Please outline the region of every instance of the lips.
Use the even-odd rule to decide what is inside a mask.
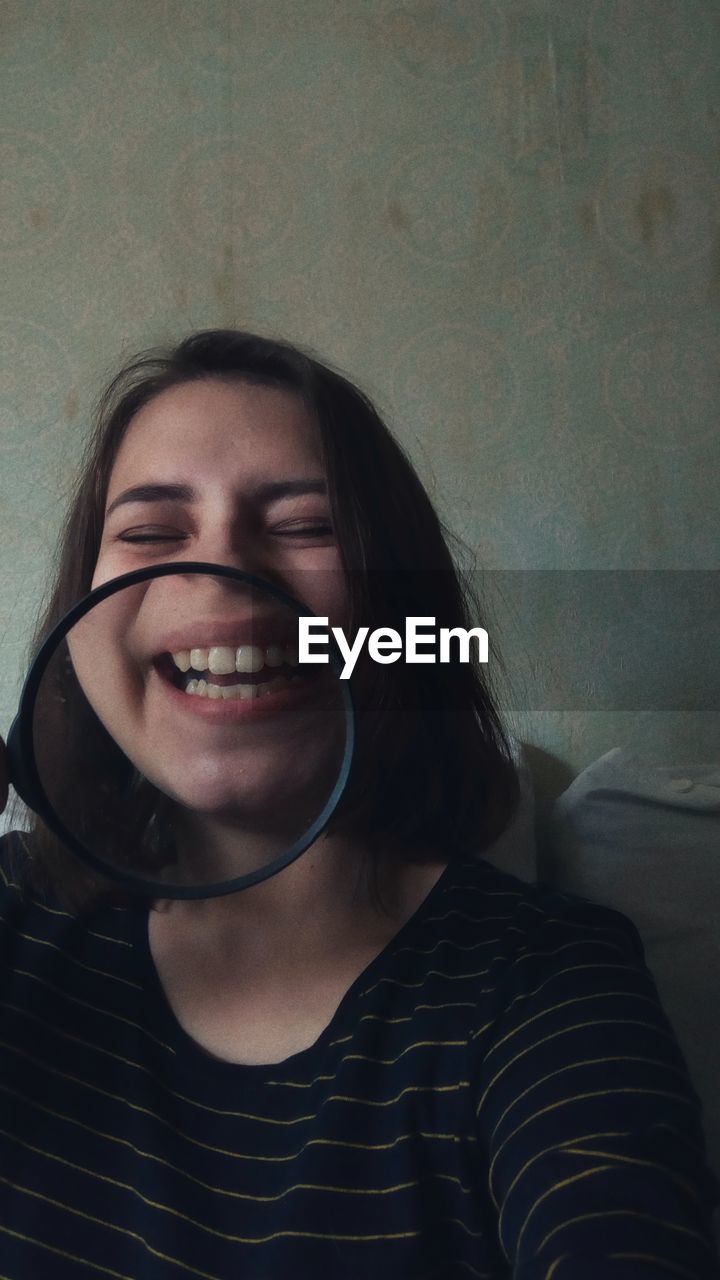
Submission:
[[[221,646],[235,648],[252,645],[263,648],[276,645],[284,647],[297,646],[298,636],[298,617],[285,615],[265,615],[242,619],[208,618],[188,623],[169,632],[157,641],[152,657],[154,661],[165,655],[199,648],[208,649]]]

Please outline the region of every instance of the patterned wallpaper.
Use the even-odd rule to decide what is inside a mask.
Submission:
[[[0,15],[0,498],[2,509],[0,593],[0,729],[6,730],[14,708],[28,628],[43,592],[44,571],[93,400],[122,355],[199,327],[236,324],[299,340],[342,367],[370,391],[411,453],[444,515],[488,571],[507,571],[517,608],[497,623],[525,682],[542,673],[541,631],[562,672],[568,658],[585,664],[587,698],[527,698],[511,718],[516,732],[556,755],[571,774],[609,747],[630,741],[687,758],[718,750],[718,703],[663,695],[703,685],[708,650],[697,645],[689,673],[683,633],[658,627],[643,660],[660,673],[655,695],[610,697],[591,647],[576,655],[571,627],[558,624],[557,585],[573,569],[604,635],[610,627],[620,653],[636,645],[617,583],[629,569],[655,585],[702,578],[712,594],[719,565],[716,349],[720,288],[717,147],[720,106],[720,14],[713,0],[61,0],[3,0]]]

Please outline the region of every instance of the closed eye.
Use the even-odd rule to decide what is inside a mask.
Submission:
[[[332,526],[326,523],[289,528],[278,528],[274,532],[280,536],[293,537],[309,536],[313,537],[330,536],[333,532]]]
[[[135,532],[134,532],[128,532],[118,535],[118,540],[129,543],[149,543],[178,541],[188,536],[180,533]]]

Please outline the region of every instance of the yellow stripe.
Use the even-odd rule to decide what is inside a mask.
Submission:
[[[508,1033],[499,1041],[488,1048],[486,1056],[491,1054],[507,1040],[514,1036],[526,1026],[553,1011],[571,1004],[614,996],[640,1000],[657,1010],[657,1001],[643,994],[628,990],[610,991],[599,990],[582,996],[573,997],[559,1003],[548,1009],[542,1009]],[[572,966],[559,970],[552,974],[533,990],[519,994],[503,1010],[503,1018],[507,1016],[517,1003],[531,999],[557,978],[588,969],[600,969],[604,971],[610,968],[620,969],[627,973],[627,965],[589,963],[582,965]],[[488,1028],[496,1023],[497,1019],[493,1018],[471,1034],[470,1039],[474,1040],[480,1037]],[[497,993],[495,988],[479,988],[478,995]],[[657,1028],[659,1033],[669,1035],[661,1028]]]
[[[151,1256],[172,1264],[187,1272],[204,1280],[222,1280],[222,1278],[191,1267],[179,1259],[166,1254],[156,1249],[139,1233],[104,1220],[72,1206],[0,1176],[0,1182],[18,1192],[50,1205],[64,1212],[129,1238],[142,1245]]]
[[[555,971],[542,981],[539,986],[528,992],[518,994],[505,1009],[505,1013],[509,1012],[519,1001],[530,999],[540,993],[551,982],[562,975],[594,969],[600,969],[604,971],[608,969],[620,969],[623,973],[628,973],[628,965],[593,962],[589,962],[585,964],[570,966],[568,968]],[[598,998],[610,994],[622,995],[626,998],[638,999],[650,1004],[657,1010],[657,1000],[643,993],[629,990],[623,990],[610,993],[606,991],[595,992]],[[576,997],[578,999],[592,998],[592,992],[588,996]]]
[[[414,1011],[423,1010],[430,1010],[434,1011],[443,1010],[450,1008],[469,1008],[476,1007],[476,1002],[472,1001],[453,1001],[455,1002],[433,1003],[422,1003],[414,1005]],[[366,1018],[376,1018],[380,1015],[369,1014],[363,1016],[363,1020]]]
[[[525,1020],[503,1036],[490,1047],[484,1057],[484,1062],[510,1039],[535,1022],[559,1010],[584,1001],[628,995],[641,1000],[657,1010],[657,1002],[649,997],[635,993],[619,991],[600,991],[570,998],[559,1003],[543,1009]],[[669,1039],[673,1039],[662,1026],[653,1028]],[[558,972],[557,977],[562,973],[575,972],[574,968]],[[584,966],[604,969],[609,966],[600,965]],[[610,966],[625,970],[627,966]],[[504,1016],[512,1006],[512,1004],[504,1011]],[[537,993],[528,993],[526,998]],[[513,1004],[521,997],[516,997]]]
[[[612,1152],[600,1151],[585,1151],[570,1144],[593,1141],[603,1138],[618,1138],[623,1139],[632,1138],[632,1131],[609,1131],[582,1135],[553,1144],[536,1153],[526,1161],[513,1178],[506,1191],[500,1214],[500,1225],[506,1211],[511,1193],[531,1165],[551,1153],[562,1151],[570,1154],[587,1155],[608,1159],[615,1162],[628,1163],[654,1169],[665,1174],[681,1188],[690,1192],[693,1199],[698,1199],[694,1188],[690,1187],[680,1176],[653,1161],[636,1157],[622,1156]],[[491,1186],[490,1189],[491,1198],[496,1209],[500,1207]]]
[[[694,1105],[689,1098],[666,1091],[636,1087],[625,1087],[621,1088],[592,1091],[559,1100],[541,1109],[526,1119],[506,1137],[497,1150],[491,1162],[488,1174],[488,1184],[494,1199],[494,1194],[492,1190],[492,1182],[494,1167],[505,1146],[528,1125],[541,1116],[552,1111],[579,1101],[585,1101],[592,1098],[606,1097],[622,1094],[638,1094],[645,1096],[668,1098],[690,1106]]]
[[[137,1187],[80,1165],[54,1153],[35,1146],[0,1128],[2,1135],[27,1151],[60,1164],[95,1181],[99,1181],[131,1194],[147,1206],[173,1216],[197,1229],[220,1239],[233,1243],[242,1242],[243,1237],[223,1232],[189,1216],[171,1205],[155,1201],[144,1195]],[[354,1196],[382,1196],[407,1190],[420,1185],[418,1179],[388,1187],[374,1188],[360,1188],[320,1184],[296,1183],[275,1195],[254,1195],[237,1191],[223,1191],[228,1198],[255,1204],[268,1204],[275,1203],[298,1191],[309,1191]],[[458,1182],[452,1175],[433,1174],[432,1176]],[[470,1194],[471,1189],[461,1188]]]
[[[429,1040],[415,1042],[405,1047],[394,1059],[378,1059],[365,1054],[353,1053],[342,1056],[342,1063],[353,1061],[363,1061],[378,1065],[391,1066],[397,1064],[408,1052],[421,1047],[456,1047],[467,1048],[467,1041],[463,1039],[447,1041]]]
[[[563,1035],[591,1027],[606,1026],[637,1026],[650,1030],[654,1030],[653,1024],[634,1019],[608,1018],[610,1019],[594,1019],[560,1028],[546,1035],[517,1053],[498,1070],[486,1087],[477,1105],[476,1116],[478,1116],[489,1092],[501,1077],[518,1061],[539,1047]],[[643,1058],[627,1057],[627,1061],[642,1061],[665,1067],[665,1063]],[[668,1069],[672,1070],[684,1080],[686,1074],[674,1066],[668,1064]],[[623,1056],[601,1060],[612,1061],[623,1060]]]
[[[134,1280],[133,1277],[76,1255],[32,1237],[16,1231],[0,1223],[0,1231],[13,1238],[34,1245],[55,1255],[91,1268],[105,1275],[110,1276],[117,1280]]]
[[[381,1100],[362,1098],[346,1095],[331,1095],[326,1101],[337,1101],[360,1104],[365,1106],[382,1107],[393,1105],[408,1093],[436,1093],[455,1092],[461,1089],[470,1087],[470,1082],[462,1080],[453,1084],[445,1085],[417,1085],[407,1086],[390,1099]]]
[[[46,913],[54,915],[70,920],[77,921],[78,917],[69,912],[64,911],[57,908],[53,908],[42,902],[38,899],[32,896],[29,900],[31,906],[45,911]]]
[[[419,1137],[425,1140],[435,1140],[455,1143],[459,1140],[457,1133],[436,1133],[419,1130],[413,1133],[400,1135],[387,1143],[377,1143],[371,1144],[352,1142],[347,1140],[329,1139],[313,1139],[304,1144],[303,1148],[315,1145],[321,1145],[359,1150],[376,1151],[389,1150],[396,1147],[399,1143]],[[466,1137],[467,1142],[477,1142],[476,1137]]]
[[[485,926],[487,917],[476,918],[457,908],[452,908],[443,915],[428,917],[426,923],[439,923],[447,920],[454,916],[476,925]]]
[[[538,1247],[536,1252],[540,1253],[551,1238],[566,1227],[585,1221],[622,1215],[649,1222],[655,1225],[684,1234],[705,1243],[703,1236],[698,1232],[690,1228],[679,1225],[639,1210],[627,1209],[611,1209],[607,1210],[591,1212],[576,1216],[556,1226],[547,1234]]]
[[[590,1065],[598,1065],[610,1062],[639,1062],[649,1065],[665,1067],[665,1063],[659,1063],[654,1060],[636,1056],[615,1055],[566,1064],[562,1067],[555,1070],[538,1079],[519,1094],[515,1096],[500,1116],[494,1127],[490,1136],[491,1142],[503,1120],[512,1108],[531,1091],[548,1080],[569,1070]],[[673,1067],[671,1069],[684,1078],[684,1073]]]
[[[153,1256],[205,1280],[224,1280],[219,1277],[192,1267],[180,1260],[156,1249],[140,1234],[131,1230],[103,1220],[71,1206],[4,1178],[0,1176],[1,1183],[70,1214],[132,1239],[141,1245]],[[257,1237],[233,1237],[239,1243],[253,1245],[264,1244],[282,1238],[318,1240],[345,1243],[363,1243],[417,1238],[421,1230],[368,1234],[340,1234],[286,1229]],[[31,1243],[42,1243],[32,1239]],[[120,1273],[109,1272],[115,1276]]]
[[[74,1117],[27,1098],[22,1093],[0,1083],[0,1091],[18,1099],[40,1112],[51,1116],[102,1139],[127,1149],[140,1157],[154,1162],[210,1192],[231,1197],[235,1194],[205,1182],[164,1158],[138,1147],[127,1139],[95,1128]],[[402,1134],[385,1143],[363,1143],[346,1140],[322,1138],[310,1139],[301,1146],[300,1150],[289,1155],[275,1156],[249,1155],[237,1152],[229,1153],[234,1159],[257,1163],[270,1164],[290,1163],[303,1154],[306,1149],[314,1145],[375,1152],[392,1150],[403,1142],[413,1140],[419,1137],[425,1141],[457,1142],[457,1135],[453,1133],[435,1133],[421,1130],[414,1133]],[[478,1139],[468,1136],[465,1141],[474,1142]]]
[[[543,923],[558,925],[562,927],[571,928],[583,933],[589,932],[610,933],[618,935],[624,942],[631,943],[627,929],[609,924],[595,925],[566,918],[562,918],[546,915]],[[542,908],[538,908],[532,903],[532,908],[544,913]]]
[[[492,1273],[488,1272],[481,1272],[465,1260],[461,1259],[453,1260],[453,1264],[466,1269],[478,1280],[493,1280]],[[434,1278],[437,1273],[433,1272],[432,1277]]]
[[[436,970],[427,970],[420,982],[406,982],[390,977],[381,977],[377,983],[361,992],[361,996],[365,997],[384,983],[402,987],[408,989],[419,988],[425,985],[428,978],[436,976],[449,981],[456,981],[473,980],[488,974],[491,970],[487,968],[480,971],[458,974],[454,974]]]
[[[53,949],[66,959],[88,972],[120,983],[142,993],[143,987],[139,984],[107,971],[102,970],[84,963],[51,941],[37,937],[19,930],[14,930],[17,936],[27,941]]]
[[[545,959],[558,955],[563,951],[585,945],[595,946],[600,945],[605,946],[613,951],[622,955],[622,950],[617,946],[609,941],[580,937],[560,945],[552,950],[546,950],[532,951],[522,950],[513,956],[513,964],[518,964],[529,959]]]
[[[112,943],[118,945],[123,945],[133,950],[133,943],[126,939],[116,938],[110,935],[106,935],[96,931],[88,929],[86,933],[100,940]]]
[[[97,1043],[90,1042],[69,1032],[62,1030],[30,1011],[9,1001],[0,1000],[0,1006],[13,1011],[39,1025],[56,1035],[59,1039],[80,1045],[85,1048],[99,1053],[114,1060],[135,1068],[148,1075],[155,1076],[154,1072],[142,1064],[118,1054]]]
[[[460,1178],[457,1175],[435,1172],[430,1175],[442,1181],[446,1181],[455,1184],[464,1195],[476,1195],[476,1188],[469,1186],[465,1186]]]
[[[155,1036],[145,1027],[122,1015],[67,993],[52,983],[30,971],[19,968],[10,971],[32,980],[61,998],[97,1013],[116,1020],[142,1033],[160,1047],[175,1056],[176,1052],[171,1046],[165,1043]]]
[[[450,946],[454,950],[462,952],[473,951],[491,945],[501,943],[501,938],[490,938],[483,941],[465,945],[457,943],[452,938],[442,937],[431,948],[407,947],[402,947],[393,952],[393,955],[408,953],[427,956],[433,954],[439,947]],[[504,918],[491,918],[493,921]]]
[[[506,1191],[500,1217],[505,1211],[511,1192],[531,1165],[548,1154],[567,1149],[566,1141],[553,1144],[536,1153],[527,1160],[513,1178]],[[605,1131],[605,1132],[581,1135],[567,1141],[572,1143],[594,1140],[598,1138],[626,1138],[632,1136],[630,1131]],[[497,1209],[499,1204],[492,1194],[491,1188],[491,1196]]]
[[[0,1045],[9,1051],[34,1064],[51,1076],[66,1080],[103,1097],[118,1103],[134,1112],[148,1116],[156,1122],[166,1127],[188,1142],[205,1150],[209,1150],[221,1154],[232,1155],[233,1153],[200,1142],[169,1123],[164,1117],[133,1101],[93,1083],[56,1068],[12,1044],[0,1039]],[[254,1115],[252,1113],[238,1112],[233,1113],[236,1117],[278,1127],[287,1128],[316,1119],[316,1114],[311,1113],[288,1120],[283,1120]],[[331,1098],[325,1101],[335,1100]]]
[[[438,1011],[459,1008],[477,1008],[477,1001],[456,1001],[437,1004],[419,1003],[414,1005],[412,1014],[395,1017],[389,1017],[375,1013],[368,1013],[361,1016],[358,1022],[373,1021],[389,1026],[412,1022],[416,1013],[421,1010]],[[335,1078],[331,1076],[319,1076],[310,1082],[303,1082],[271,1080],[264,1082],[269,1085],[285,1085],[289,1087],[307,1088],[312,1086],[315,1080],[325,1080]],[[352,1034],[332,1042],[334,1044],[351,1041],[355,1037]]]
[[[312,1088],[315,1084],[330,1081],[336,1078],[337,1072],[326,1075],[321,1075],[314,1077],[312,1081],[304,1082],[275,1080],[271,1080],[264,1082],[269,1086],[284,1087],[298,1089]]]
[[[546,1273],[545,1280],[552,1280],[559,1265],[571,1256],[568,1254],[564,1254],[553,1262]]]
[[[586,1157],[590,1156],[608,1159],[617,1164],[625,1164],[652,1169],[665,1175],[694,1199],[699,1202],[696,1188],[678,1173],[655,1161],[649,1159],[612,1152],[587,1150],[573,1146],[564,1145],[564,1149],[568,1154]],[[699,1154],[704,1156],[704,1152]]]
[[[376,1065],[383,1065],[388,1066],[395,1065],[408,1052],[419,1047],[456,1047],[467,1048],[467,1041],[463,1040],[443,1041],[427,1040],[413,1043],[405,1047],[398,1056],[392,1059],[378,1059],[367,1055],[356,1053],[344,1054],[340,1061],[340,1067],[349,1061],[362,1061]],[[294,1088],[309,1088],[320,1082],[328,1082],[337,1078],[340,1073],[339,1067],[334,1073],[315,1076],[311,1082],[269,1081],[265,1083],[275,1086],[284,1086]],[[237,1114],[233,1112],[221,1112],[220,1114]],[[183,1099],[188,1101],[192,1099]]]
[[[0,1005],[12,1010],[53,1032],[60,1039],[79,1044],[86,1048],[104,1054],[113,1060],[121,1062],[150,1076],[156,1075],[152,1070],[141,1063],[136,1062],[94,1043],[73,1035],[49,1024],[45,1020],[10,1002],[0,1001]],[[213,1107],[169,1088],[163,1083],[164,1092],[174,1099],[208,1113],[234,1118],[248,1118],[246,1113],[233,1110]],[[308,1087],[317,1082],[327,1082],[337,1078],[338,1071],[334,1073],[316,1077],[309,1085],[297,1087]],[[456,1042],[418,1042],[418,1046],[425,1044],[465,1045],[464,1041]],[[340,1065],[352,1058],[362,1059],[362,1055],[344,1055]],[[366,1061],[379,1061],[367,1058]],[[297,1123],[288,1121],[281,1123]],[[414,1045],[407,1048],[418,1047]]]
[[[610,1166],[604,1165],[599,1165],[566,1178],[546,1189],[532,1205],[513,1243],[516,1256],[520,1253],[523,1237],[529,1222],[536,1209],[551,1195],[560,1190],[584,1180],[598,1173],[606,1172]]]
[[[460,1227],[471,1237],[475,1239],[485,1239],[485,1232],[474,1230],[469,1227],[461,1220],[457,1218],[442,1217],[441,1221],[450,1225],[456,1225]]]
[[[49,914],[77,922],[79,921],[79,917],[68,912],[52,907],[34,898],[31,900],[32,906]],[[89,929],[84,929],[88,934],[101,940],[110,942],[125,946],[132,949],[133,945],[130,941],[108,935]]]

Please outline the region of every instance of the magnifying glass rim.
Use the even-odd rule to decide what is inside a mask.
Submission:
[[[230,566],[198,561],[160,563],[133,571],[110,580],[93,589],[67,611],[43,642],[24,682],[16,722],[20,770],[28,795],[22,797],[69,849],[83,862],[102,875],[147,896],[181,899],[209,898],[236,892],[269,878],[297,859],[321,833],[338,805],[346,786],[353,757],[355,737],[355,715],[349,680],[340,680],[345,717],[345,744],[339,773],[329,797],[320,813],[307,830],[282,854],[263,867],[230,880],[194,887],[142,879],[107,865],[94,855],[66,828],[47,797],[37,768],[33,730],[35,709],[42,678],[58,646],[75,624],[96,605],[125,588],[159,577],[193,573],[224,577],[245,584],[272,595],[300,616],[315,617],[313,612],[274,583]],[[329,662],[339,676],[345,662],[330,630],[328,636]]]

